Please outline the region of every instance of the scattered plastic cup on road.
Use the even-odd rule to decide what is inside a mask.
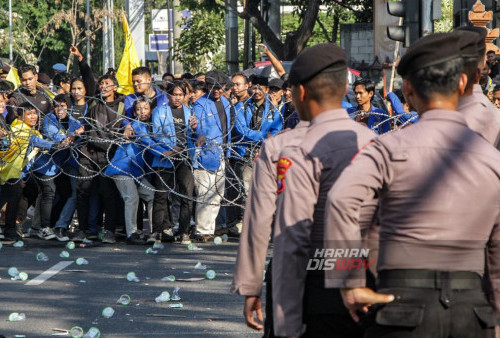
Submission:
[[[129,272],[126,277],[128,281],[133,282],[140,282],[139,278],[136,276],[135,272]]]
[[[113,308],[111,307],[108,307],[104,308],[102,312],[102,316],[106,318],[111,318],[114,314],[115,312]]]
[[[227,242],[228,240],[228,235],[227,234],[223,234],[221,237],[221,238],[223,242]]]
[[[16,242],[13,245],[13,247],[18,248],[22,248],[24,246],[24,242],[20,240]]]
[[[43,252],[39,252],[36,256],[37,261],[48,261],[49,259],[49,257],[45,254]]]
[[[173,301],[177,301],[181,300],[181,298],[178,293],[180,289],[179,287],[175,287],[173,291],[170,299]]]
[[[89,263],[85,258],[81,257],[80,257],[76,259],[76,264],[79,265],[87,265]]]
[[[159,296],[155,298],[155,300],[157,303],[164,302],[168,302],[170,299],[170,295],[167,291],[163,291]]]
[[[8,319],[10,322],[19,321],[24,321],[26,318],[24,313],[20,313],[14,312],[9,315]]]
[[[174,275],[171,275],[161,278],[161,281],[175,282],[175,280],[176,280]]]
[[[214,238],[214,243],[215,245],[219,245],[222,244],[223,241],[221,237],[218,236]]]
[[[25,272],[20,272],[18,276],[17,275],[17,279],[21,280],[22,281],[26,281],[28,278],[28,274]]]
[[[66,245],[66,247],[68,250],[72,250],[75,249],[75,243],[72,241],[68,241]]]
[[[145,253],[148,254],[157,254],[158,252],[159,251],[152,249],[154,248],[149,248],[147,249],[146,249]]]
[[[164,245],[160,242],[159,241],[155,241],[155,243],[154,243],[152,248],[155,249],[164,249]]]
[[[8,270],[8,274],[12,277],[14,277],[18,275],[19,274],[19,270],[15,267],[10,267]]]
[[[99,329],[95,327],[91,327],[87,333],[82,337],[85,338],[100,338],[101,334]]]
[[[124,294],[120,296],[120,297],[117,301],[118,304],[125,305],[129,305],[131,300],[130,296],[126,294]]]
[[[202,265],[201,262],[198,262],[194,267],[195,270],[206,270],[207,266],[206,268],[206,265]]]
[[[8,273],[11,277],[11,280],[20,280],[24,281],[28,279],[28,274],[25,272],[19,272],[19,270],[15,267],[11,267],[8,269]]]
[[[70,255],[68,251],[64,250],[60,253],[59,257],[64,258],[69,258]]]
[[[172,308],[183,308],[183,304],[179,303],[175,303],[177,304],[169,304],[169,307]]]
[[[202,248],[201,248],[192,243],[190,243],[187,245],[187,249],[190,251],[201,251],[204,249]]]
[[[79,338],[83,337],[84,332],[83,328],[82,328],[78,326],[75,326],[71,328],[69,332],[70,336],[74,338]]]
[[[215,279],[216,275],[216,272],[213,270],[208,270],[206,273],[206,278],[210,280]]]

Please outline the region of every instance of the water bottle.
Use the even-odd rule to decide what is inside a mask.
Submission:
[[[152,248],[155,249],[164,249],[164,245],[160,242],[156,242],[155,240],[155,243],[154,243]]]
[[[91,327],[87,333],[82,337],[85,338],[100,338],[101,334],[99,329],[95,327]]]
[[[66,247],[68,250],[72,250],[75,249],[75,243],[73,241],[69,241],[68,243],[67,241]]]
[[[125,294],[124,294],[122,295],[121,295],[119,299],[118,298],[117,303],[122,305],[126,305],[130,304],[131,299],[129,295]]]
[[[222,238],[218,236],[214,238],[214,243],[215,245],[219,245],[222,244]]]
[[[133,282],[140,282],[139,278],[136,276],[135,272],[129,272],[126,277],[128,281]]]
[[[170,299],[173,301],[177,301],[181,300],[181,298],[178,293],[178,292],[180,289],[179,287],[175,287],[172,293],[172,295]]]
[[[164,277],[160,280],[162,281],[175,282],[175,276],[171,275]]]
[[[83,336],[84,332],[83,328],[82,328],[78,326],[75,326],[71,328],[69,332],[70,336],[74,338],[79,338]]]
[[[228,235],[227,234],[223,234],[221,237],[221,238],[223,242],[227,242],[228,240]]]
[[[144,252],[147,254],[157,254],[158,252],[159,251],[152,249],[154,248],[149,248]]]
[[[202,265],[201,262],[198,262],[194,267],[195,270],[206,270],[206,265]]]
[[[203,249],[199,247],[198,248],[195,244],[191,243],[187,245],[187,249],[190,251],[202,251]]]
[[[115,312],[113,308],[111,307],[108,307],[104,308],[102,312],[102,316],[106,318],[111,318],[114,314]]]
[[[43,252],[39,252],[36,256],[36,260],[39,261],[44,261],[44,262],[49,260],[49,257],[45,254]]]
[[[80,257],[76,259],[76,264],[79,265],[87,265],[89,262],[84,258]]]
[[[26,318],[24,313],[20,313],[14,312],[9,315],[8,319],[10,322],[19,321],[24,321]]]
[[[69,258],[70,255],[68,251],[64,250],[60,253],[59,257],[64,258]]]
[[[18,248],[22,248],[24,246],[24,242],[20,240],[16,242],[13,245],[13,247]]]
[[[206,278],[210,280],[213,280],[216,276],[216,274],[214,270],[208,270],[206,273]]]
[[[167,291],[163,291],[159,296],[155,298],[155,300],[157,303],[164,302],[168,302],[170,299],[170,295]]]

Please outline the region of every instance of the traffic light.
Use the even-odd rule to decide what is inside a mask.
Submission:
[[[420,7],[420,1],[416,0],[404,0],[400,1],[387,1],[387,9],[389,14],[394,16],[403,18],[403,26],[387,26],[387,34],[389,39],[402,42],[404,43],[404,47],[408,47],[420,37],[419,21]]]

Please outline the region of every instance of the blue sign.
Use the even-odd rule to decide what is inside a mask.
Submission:
[[[169,38],[168,34],[149,34],[149,50],[152,51],[168,51],[169,49]]]

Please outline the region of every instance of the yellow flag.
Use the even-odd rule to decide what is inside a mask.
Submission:
[[[6,80],[9,81],[14,84],[16,90],[18,88],[21,83],[18,73],[17,69],[15,67],[11,67],[7,76]]]
[[[132,80],[132,70],[140,66],[140,63],[136,49],[131,35],[126,17],[124,13],[122,13],[123,26],[125,41],[125,46],[123,52],[122,58],[118,69],[116,75],[120,87],[117,92],[127,95],[133,93]]]

